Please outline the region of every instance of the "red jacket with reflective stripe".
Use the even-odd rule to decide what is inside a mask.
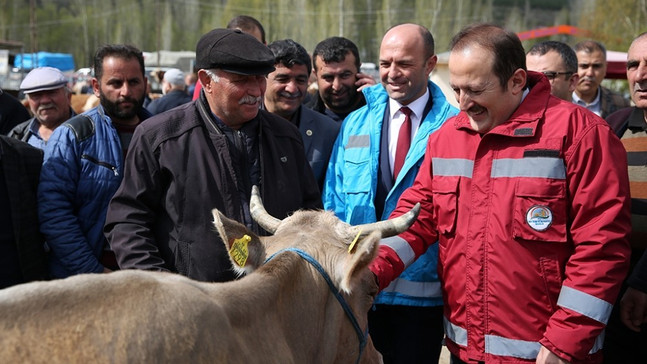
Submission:
[[[429,244],[439,240],[440,275],[443,281],[448,349],[462,359],[512,363],[534,361],[541,344],[567,361],[592,363],[601,361],[601,334],[628,267],[629,248],[627,237],[630,227],[629,189],[625,152],[619,140],[604,121],[585,109],[551,96],[549,82],[537,73],[529,72],[530,92],[508,121],[481,136],[470,128],[468,116],[463,112],[446,122],[442,128],[430,137],[424,162],[412,187],[404,192],[392,217],[401,215],[419,201],[422,206],[420,216],[410,229],[398,237],[405,245],[381,246],[379,256],[372,266],[383,288],[403,270],[402,258],[414,252],[418,257]]]

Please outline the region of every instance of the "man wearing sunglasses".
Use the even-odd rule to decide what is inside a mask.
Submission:
[[[528,70],[541,72],[547,77],[550,82],[551,88],[551,94],[564,100],[572,102],[572,94],[576,87],[579,77],[577,70],[577,57],[574,51],[566,43],[555,41],[545,41],[536,44],[530,49],[526,55],[526,62]]]

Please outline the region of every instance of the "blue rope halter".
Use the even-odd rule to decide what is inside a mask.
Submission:
[[[332,292],[342,307],[353,326],[359,339],[359,354],[356,363],[359,363],[362,354],[367,342],[368,326],[364,332],[361,329],[354,314],[346,301],[334,284],[319,262],[303,250],[296,248],[286,248],[275,253],[266,259],[265,263],[267,263],[280,253],[288,251],[295,252],[314,267],[324,279]]]

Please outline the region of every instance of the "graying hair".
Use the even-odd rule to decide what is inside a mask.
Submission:
[[[219,76],[215,74],[216,70],[217,69],[204,69],[205,73],[216,83],[218,83],[220,80]]]

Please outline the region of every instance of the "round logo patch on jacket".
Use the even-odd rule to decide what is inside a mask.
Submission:
[[[548,229],[552,223],[553,217],[552,212],[547,206],[533,205],[527,212],[526,217],[526,221],[531,228],[537,231],[544,231]]]

